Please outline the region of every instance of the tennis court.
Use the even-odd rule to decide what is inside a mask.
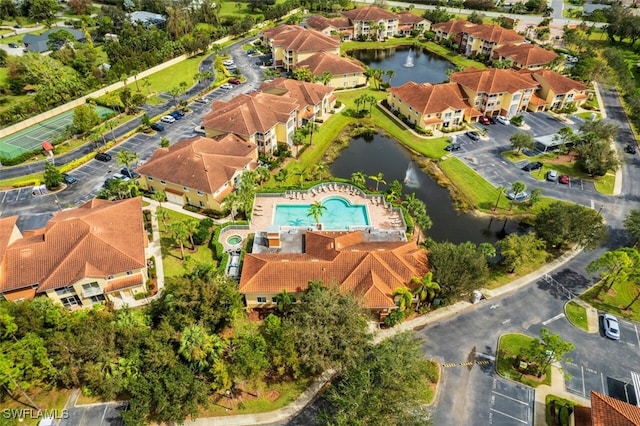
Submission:
[[[25,152],[30,152],[40,148],[43,141],[48,141],[52,142],[65,132],[66,127],[73,125],[74,110],[69,110],[21,131],[0,139],[0,156],[7,158],[14,158]],[[99,106],[95,106],[96,111],[102,119],[110,115],[115,111],[108,108]]]

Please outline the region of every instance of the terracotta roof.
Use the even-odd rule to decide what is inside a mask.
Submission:
[[[343,17],[329,18],[319,15],[312,15],[307,20],[307,24],[313,29],[317,30],[322,31],[328,28],[334,28],[338,30],[353,28],[353,26],[348,18]]]
[[[138,273],[134,275],[128,276],[112,280],[110,280],[104,289],[104,293],[108,293],[124,289],[138,286],[144,284],[144,277]]]
[[[141,174],[207,193],[212,194],[219,190],[225,183],[229,182],[236,173],[256,161],[249,156],[256,151],[257,147],[254,143],[248,142],[233,134],[228,134],[218,140],[204,137],[196,137],[182,140],[169,147],[156,150],[150,160],[135,171]]]
[[[362,7],[342,12],[342,15],[345,16],[354,22],[359,21],[371,21],[390,20],[394,20],[398,19],[398,16],[384,9],[374,6],[369,6],[365,7]]]
[[[321,84],[282,78],[278,78],[270,82],[265,82],[260,85],[259,90],[265,93],[270,93],[289,98],[297,102],[301,109],[310,106],[314,106],[320,104],[322,100],[334,91],[332,87]]]
[[[408,82],[400,86],[389,89],[390,93],[403,101],[422,114],[438,113],[450,108],[456,110],[460,109],[465,110],[470,106],[463,100],[466,96],[457,83],[446,83],[434,85],[429,83],[420,84],[412,82]]]
[[[418,24],[422,22],[429,22],[424,18],[409,12],[401,12],[397,14],[399,21],[400,26],[401,25],[406,25],[410,24],[413,25]]]
[[[524,65],[525,66],[544,65],[553,61],[558,55],[554,52],[530,43],[517,44],[509,43],[495,48],[493,52],[501,57],[509,58],[515,63]]]
[[[533,104],[534,105],[546,105],[549,103],[544,99],[540,98],[537,94],[534,93],[531,97],[529,102]]]
[[[450,34],[455,34],[462,33],[465,29],[474,25],[474,24],[464,20],[455,20],[451,21],[444,22],[436,23],[431,26],[432,31],[435,31],[439,30],[445,33]]]
[[[512,29],[507,29],[497,25],[484,25],[486,24],[476,25],[472,25],[464,28],[463,32],[467,33],[486,42],[490,42],[498,44],[513,42],[519,42],[524,41],[525,38]]]
[[[636,426],[640,425],[640,408],[635,406],[597,392],[591,390],[591,422],[592,426]]]
[[[247,254],[244,260],[239,289],[240,292],[256,294],[277,293],[285,289],[290,292],[300,292],[305,290],[309,281],[320,279],[326,284],[337,284],[343,293],[352,293],[363,298],[364,305],[369,308],[391,308],[395,306],[392,296],[393,291],[398,288],[411,286],[410,282],[413,277],[422,277],[428,270],[426,252],[418,248],[415,242],[367,242],[362,240],[362,232],[307,232],[305,239],[305,253]]]
[[[282,47],[284,49],[299,52],[334,50],[338,49],[340,42],[339,37],[331,36],[312,29],[306,29],[300,26],[294,25],[281,25],[277,27],[263,31],[263,36],[271,41],[274,46]]]
[[[483,70],[479,70],[474,68],[469,68],[461,72],[457,72],[450,75],[450,81],[458,83],[462,86],[472,90],[478,93],[512,93],[521,90],[535,88],[539,86],[535,80],[526,77],[522,74],[509,69],[500,69],[492,68]]]
[[[111,275],[145,267],[145,231],[143,226],[141,197],[114,202],[103,200],[93,200],[75,209],[63,211],[54,215],[44,228],[32,232],[11,244],[6,251],[3,261],[3,270],[7,273],[0,276],[0,291],[7,291],[31,285],[37,286],[36,293],[72,284],[85,277],[106,278]]]
[[[363,73],[365,69],[355,60],[339,56],[333,53],[325,52],[319,52],[298,63],[296,68],[307,67],[314,75],[319,76],[326,72],[328,72],[334,75],[349,73]]]
[[[297,102],[289,98],[260,92],[255,92],[248,94],[241,94],[228,101],[217,100],[212,105],[212,111],[203,117],[203,127],[210,128],[248,137],[258,132],[263,133],[272,128],[278,123],[285,123],[289,120],[291,113],[298,110],[300,106]]]
[[[0,262],[1,262],[8,246],[18,218],[18,216],[11,216],[4,218],[0,218]],[[0,276],[4,275],[2,270],[0,270]]]
[[[576,91],[584,91],[588,89],[586,85],[580,82],[571,79],[556,72],[545,69],[531,71],[521,70],[521,74],[529,74],[536,82],[546,82],[556,94],[564,94],[573,90]]]

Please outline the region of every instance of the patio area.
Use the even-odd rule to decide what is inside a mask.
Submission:
[[[333,199],[337,198],[345,200],[351,205],[364,207],[369,223],[365,226],[349,226],[349,230],[386,231],[405,234],[406,226],[401,210],[392,206],[385,201],[383,195],[376,195],[367,194],[352,184],[329,182],[317,185],[305,191],[289,191],[277,194],[256,194],[255,201],[250,223],[251,232],[265,231],[275,223],[276,207],[284,205],[310,205],[317,201],[322,202],[328,199]],[[306,224],[302,226],[280,225],[282,230],[297,229],[315,229],[315,226]],[[322,216],[318,220],[322,225]]]

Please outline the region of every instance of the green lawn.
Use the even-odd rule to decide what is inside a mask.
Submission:
[[[507,160],[514,162],[525,160],[530,161],[539,161],[543,163],[543,168],[530,173],[532,177],[540,181],[545,180],[548,170],[555,170],[560,174],[567,174],[573,179],[580,179],[594,182],[595,187],[598,192],[609,195],[613,194],[615,183],[615,173],[609,171],[605,176],[599,177],[590,176],[579,169],[576,165],[575,160],[569,163],[565,162],[559,163],[551,163],[550,161],[560,157],[555,153],[547,153],[531,157],[524,156],[513,151],[505,151],[502,155]]]
[[[568,320],[575,326],[588,332],[588,326],[586,310],[584,307],[573,301],[571,301],[566,304],[565,309],[565,314]]]
[[[180,248],[174,245],[170,237],[164,224],[161,222],[159,223],[164,272],[165,277],[182,276],[185,271],[183,265],[184,261],[181,257]],[[191,251],[190,241],[185,244],[185,257],[190,256],[199,262],[216,265],[216,261],[214,260],[213,253],[207,241],[202,246],[196,246],[196,251]],[[192,218],[190,216],[167,209],[162,209],[168,212],[167,226],[179,221],[185,221]]]
[[[143,83],[143,79],[138,78],[138,85],[141,91],[146,95],[152,93],[159,93],[164,92],[174,87],[179,86],[180,82],[186,82],[189,88],[197,82],[193,79],[198,72],[200,63],[205,56],[198,55],[180,62],[172,66],[151,75],[145,78],[151,83],[147,88]],[[128,87],[133,91],[137,90],[136,84],[134,78],[130,77]]]
[[[607,312],[635,321],[640,321],[640,301],[636,301],[629,309],[625,309],[634,299],[638,293],[638,286],[634,283],[630,281],[614,285],[610,291],[602,290],[596,299],[596,296],[602,284],[598,283],[581,295],[580,298],[599,310]]]
[[[226,1],[221,3],[221,8],[219,13],[221,17],[243,17],[247,15],[251,15],[257,18],[258,17],[262,18],[262,14],[259,10],[251,11],[248,6],[248,3],[244,2],[230,1]],[[276,0],[274,4],[279,4],[284,3],[285,0]]]
[[[551,380],[550,367],[546,372],[541,380],[531,376],[524,376],[518,370],[513,367],[513,357],[517,356],[521,349],[530,345],[535,339],[522,334],[504,334],[499,338],[497,365],[497,372],[504,377],[512,380],[517,381],[534,388],[542,384],[550,385]]]

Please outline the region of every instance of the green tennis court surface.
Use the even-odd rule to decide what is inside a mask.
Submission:
[[[58,136],[62,135],[67,127],[73,125],[74,110],[70,110],[21,131],[0,139],[0,157],[14,158],[25,152],[30,152],[41,147],[42,142],[47,141],[53,142]],[[95,108],[101,118],[107,117],[114,111],[105,107],[97,106]]]

